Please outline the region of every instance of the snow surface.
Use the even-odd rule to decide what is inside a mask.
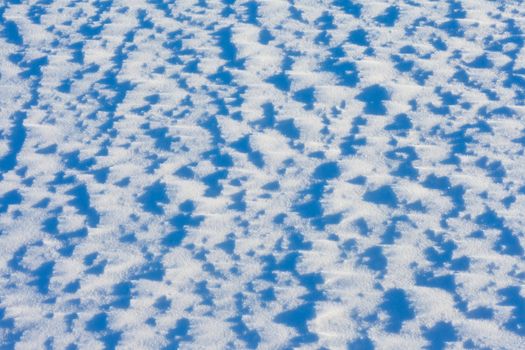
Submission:
[[[520,0],[262,0],[86,0],[3,0],[0,15],[0,349],[466,349],[525,349],[525,215],[525,2]]]

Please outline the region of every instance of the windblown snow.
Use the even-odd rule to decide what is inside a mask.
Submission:
[[[0,349],[470,349],[525,349],[525,2],[518,0],[179,0],[4,0],[0,14]]]

